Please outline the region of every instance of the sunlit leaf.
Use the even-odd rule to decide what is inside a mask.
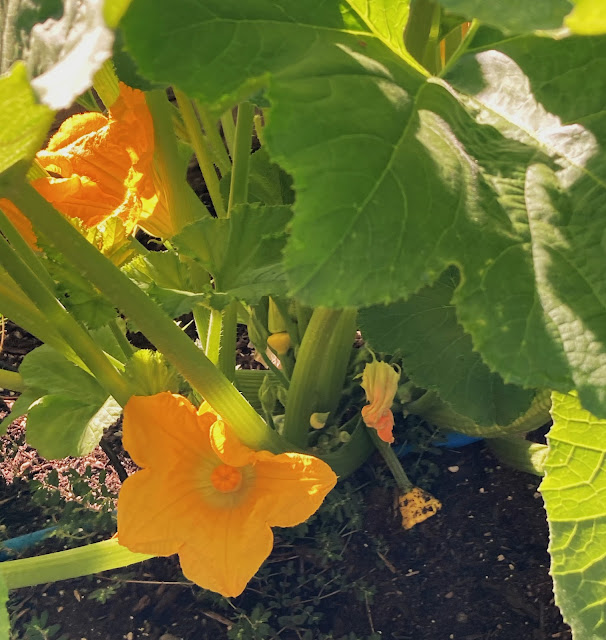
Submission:
[[[575,3],[575,7],[571,14],[566,18],[565,23],[574,33],[585,35],[596,35],[606,33],[606,15],[605,6],[603,0],[573,0]]]
[[[24,171],[28,168],[28,163],[43,144],[46,134],[52,123],[54,114],[48,107],[38,104],[27,78],[27,73],[23,64],[16,64],[8,75],[0,78],[0,174],[20,161],[24,161]]]
[[[540,487],[548,517],[550,532],[551,573],[553,577],[556,602],[566,622],[571,626],[575,640],[597,640],[606,636],[606,475],[604,462],[606,458],[606,421],[597,419],[582,408],[575,394],[563,395],[554,392],[552,414],[554,423],[548,435],[549,451],[545,466],[546,475]]]

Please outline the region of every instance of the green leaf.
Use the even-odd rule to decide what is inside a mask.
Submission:
[[[182,252],[198,261],[214,278],[216,291],[253,304],[259,301],[264,295],[285,293],[286,285],[281,262],[282,253],[286,239],[286,227],[292,215],[291,207],[285,206],[266,207],[256,204],[235,206],[230,218],[200,220],[187,227],[173,239],[175,246]]]
[[[77,397],[84,402],[96,403],[102,393],[101,387],[91,375],[47,345],[42,345],[31,352],[25,357],[19,368],[20,373],[28,390],[35,390],[40,392],[40,396],[48,394],[64,394]]]
[[[515,434],[527,433],[543,426],[549,421],[549,411],[551,404],[549,391],[538,390],[529,408],[524,414],[508,424],[501,424],[479,425],[469,418],[454,411],[449,405],[442,401],[436,393],[432,391],[427,392],[419,398],[405,404],[405,412],[420,416],[428,422],[446,431],[454,431],[471,436],[485,438],[495,438]]]
[[[20,161],[24,161],[24,171],[29,166],[29,162],[40,148],[51,125],[55,114],[46,106],[38,104],[27,78],[27,72],[22,63],[14,65],[9,75],[0,78],[0,174]]]
[[[354,38],[374,37],[359,16],[343,2],[306,3],[293,0],[262,0],[252,3],[235,0],[212,0],[171,5],[161,0],[133,0],[121,23],[127,46],[142,73],[153,82],[176,85],[191,96],[196,97],[212,106],[219,115],[242,98],[250,96],[267,83],[270,74],[297,63],[306,56],[318,38],[324,40],[347,30],[355,34]]]
[[[92,376],[47,345],[43,345],[28,354],[24,359],[19,369],[27,389],[16,404],[10,416],[11,421],[20,415],[28,414],[27,427],[27,442],[37,448],[42,456],[50,459],[86,455],[97,445],[105,429],[117,420],[121,412],[120,406],[102,388]]]
[[[575,7],[571,14],[566,18],[565,23],[568,28],[575,33],[583,35],[596,35],[606,33],[606,15],[603,0],[573,0],[575,3]]]
[[[480,426],[508,425],[527,411],[535,394],[532,390],[505,383],[499,374],[491,372],[473,347],[471,338],[457,321],[455,307],[450,303],[459,279],[456,269],[448,269],[432,287],[426,287],[406,301],[360,310],[359,321],[363,337],[374,350],[391,354],[399,353],[402,357],[403,370],[417,386],[433,391],[457,413],[467,417]]]
[[[176,253],[171,251],[150,252],[142,256],[138,256],[124,267],[123,271],[134,281],[156,302],[161,306],[170,317],[175,318],[191,311],[195,304],[207,302],[211,294],[210,284],[207,291],[201,292],[194,292],[187,268]]]
[[[11,0],[0,9],[0,17],[3,45],[0,51],[0,72],[4,73],[18,60],[24,60],[33,86],[42,103],[55,110],[67,108],[92,85],[94,74],[112,54],[113,32],[106,26],[103,16],[103,2],[82,2],[78,0]]]
[[[82,456],[91,452],[98,444],[105,430],[117,421],[123,410],[113,398],[109,397],[97,404],[84,403],[65,395],[46,395],[30,408],[27,421],[27,442],[39,451],[40,455],[48,459],[59,459],[68,456]]]
[[[606,422],[596,418],[582,408],[576,395],[553,393],[552,415],[554,422],[548,436],[549,451],[545,466],[545,477],[540,487],[545,502],[550,532],[551,573],[553,577],[556,602],[566,622],[571,626],[575,640],[598,640],[606,635],[606,617],[604,613],[606,594],[606,478],[604,471],[604,460],[606,456]]]
[[[476,19],[484,23],[495,26],[507,32],[516,32],[521,33],[539,30],[557,29],[562,26],[564,18],[571,10],[571,4],[569,0],[534,0],[530,2],[523,0],[509,0],[505,3],[501,0],[439,0],[442,6],[469,19]]]

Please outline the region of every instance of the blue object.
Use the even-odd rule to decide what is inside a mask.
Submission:
[[[10,560],[13,554],[21,552],[37,544],[50,535],[56,528],[56,526],[51,526],[40,530],[3,541],[0,545],[0,561]]]
[[[474,436],[469,436],[455,432],[447,434],[445,441],[433,443],[436,445],[435,446],[452,449],[455,449],[483,440],[483,438]],[[411,451],[411,447],[408,445],[403,445],[396,449],[396,455],[401,458]]]

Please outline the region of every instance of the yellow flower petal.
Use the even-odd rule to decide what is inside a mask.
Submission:
[[[370,404],[362,408],[362,416],[365,423],[368,427],[376,429],[380,438],[384,441],[390,443],[394,441],[392,431],[394,424],[394,418],[391,409],[397,391],[400,373],[387,363],[374,360],[366,365],[362,377],[361,387],[366,391],[366,399]]]
[[[124,409],[123,441],[124,447],[139,466],[147,468],[153,467],[162,468],[192,457],[213,454],[208,435],[210,426],[216,418],[213,414],[198,415],[194,406],[184,397],[165,392],[151,396],[132,396]]]
[[[210,437],[211,445],[215,453],[224,463],[232,466],[241,467],[250,464],[254,461],[255,452],[240,442],[232,429],[227,426],[222,420],[217,420],[210,429]]]
[[[337,481],[337,477],[328,464],[312,456],[295,453],[287,453],[276,455],[266,452],[258,452],[255,466],[256,476],[250,499],[255,501],[270,526],[290,527],[305,521],[319,508],[327,494],[333,489]]]
[[[273,545],[273,534],[260,512],[246,505],[234,510],[215,511],[211,517],[200,516],[196,527],[187,541],[179,550],[180,563],[185,576],[200,586],[217,592],[227,597],[234,597],[240,595],[248,583],[271,552]]]

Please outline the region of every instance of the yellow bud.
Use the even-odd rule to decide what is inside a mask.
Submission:
[[[291,346],[291,340],[288,332],[281,332],[275,333],[269,336],[267,340],[267,345],[280,356],[287,353]]]

